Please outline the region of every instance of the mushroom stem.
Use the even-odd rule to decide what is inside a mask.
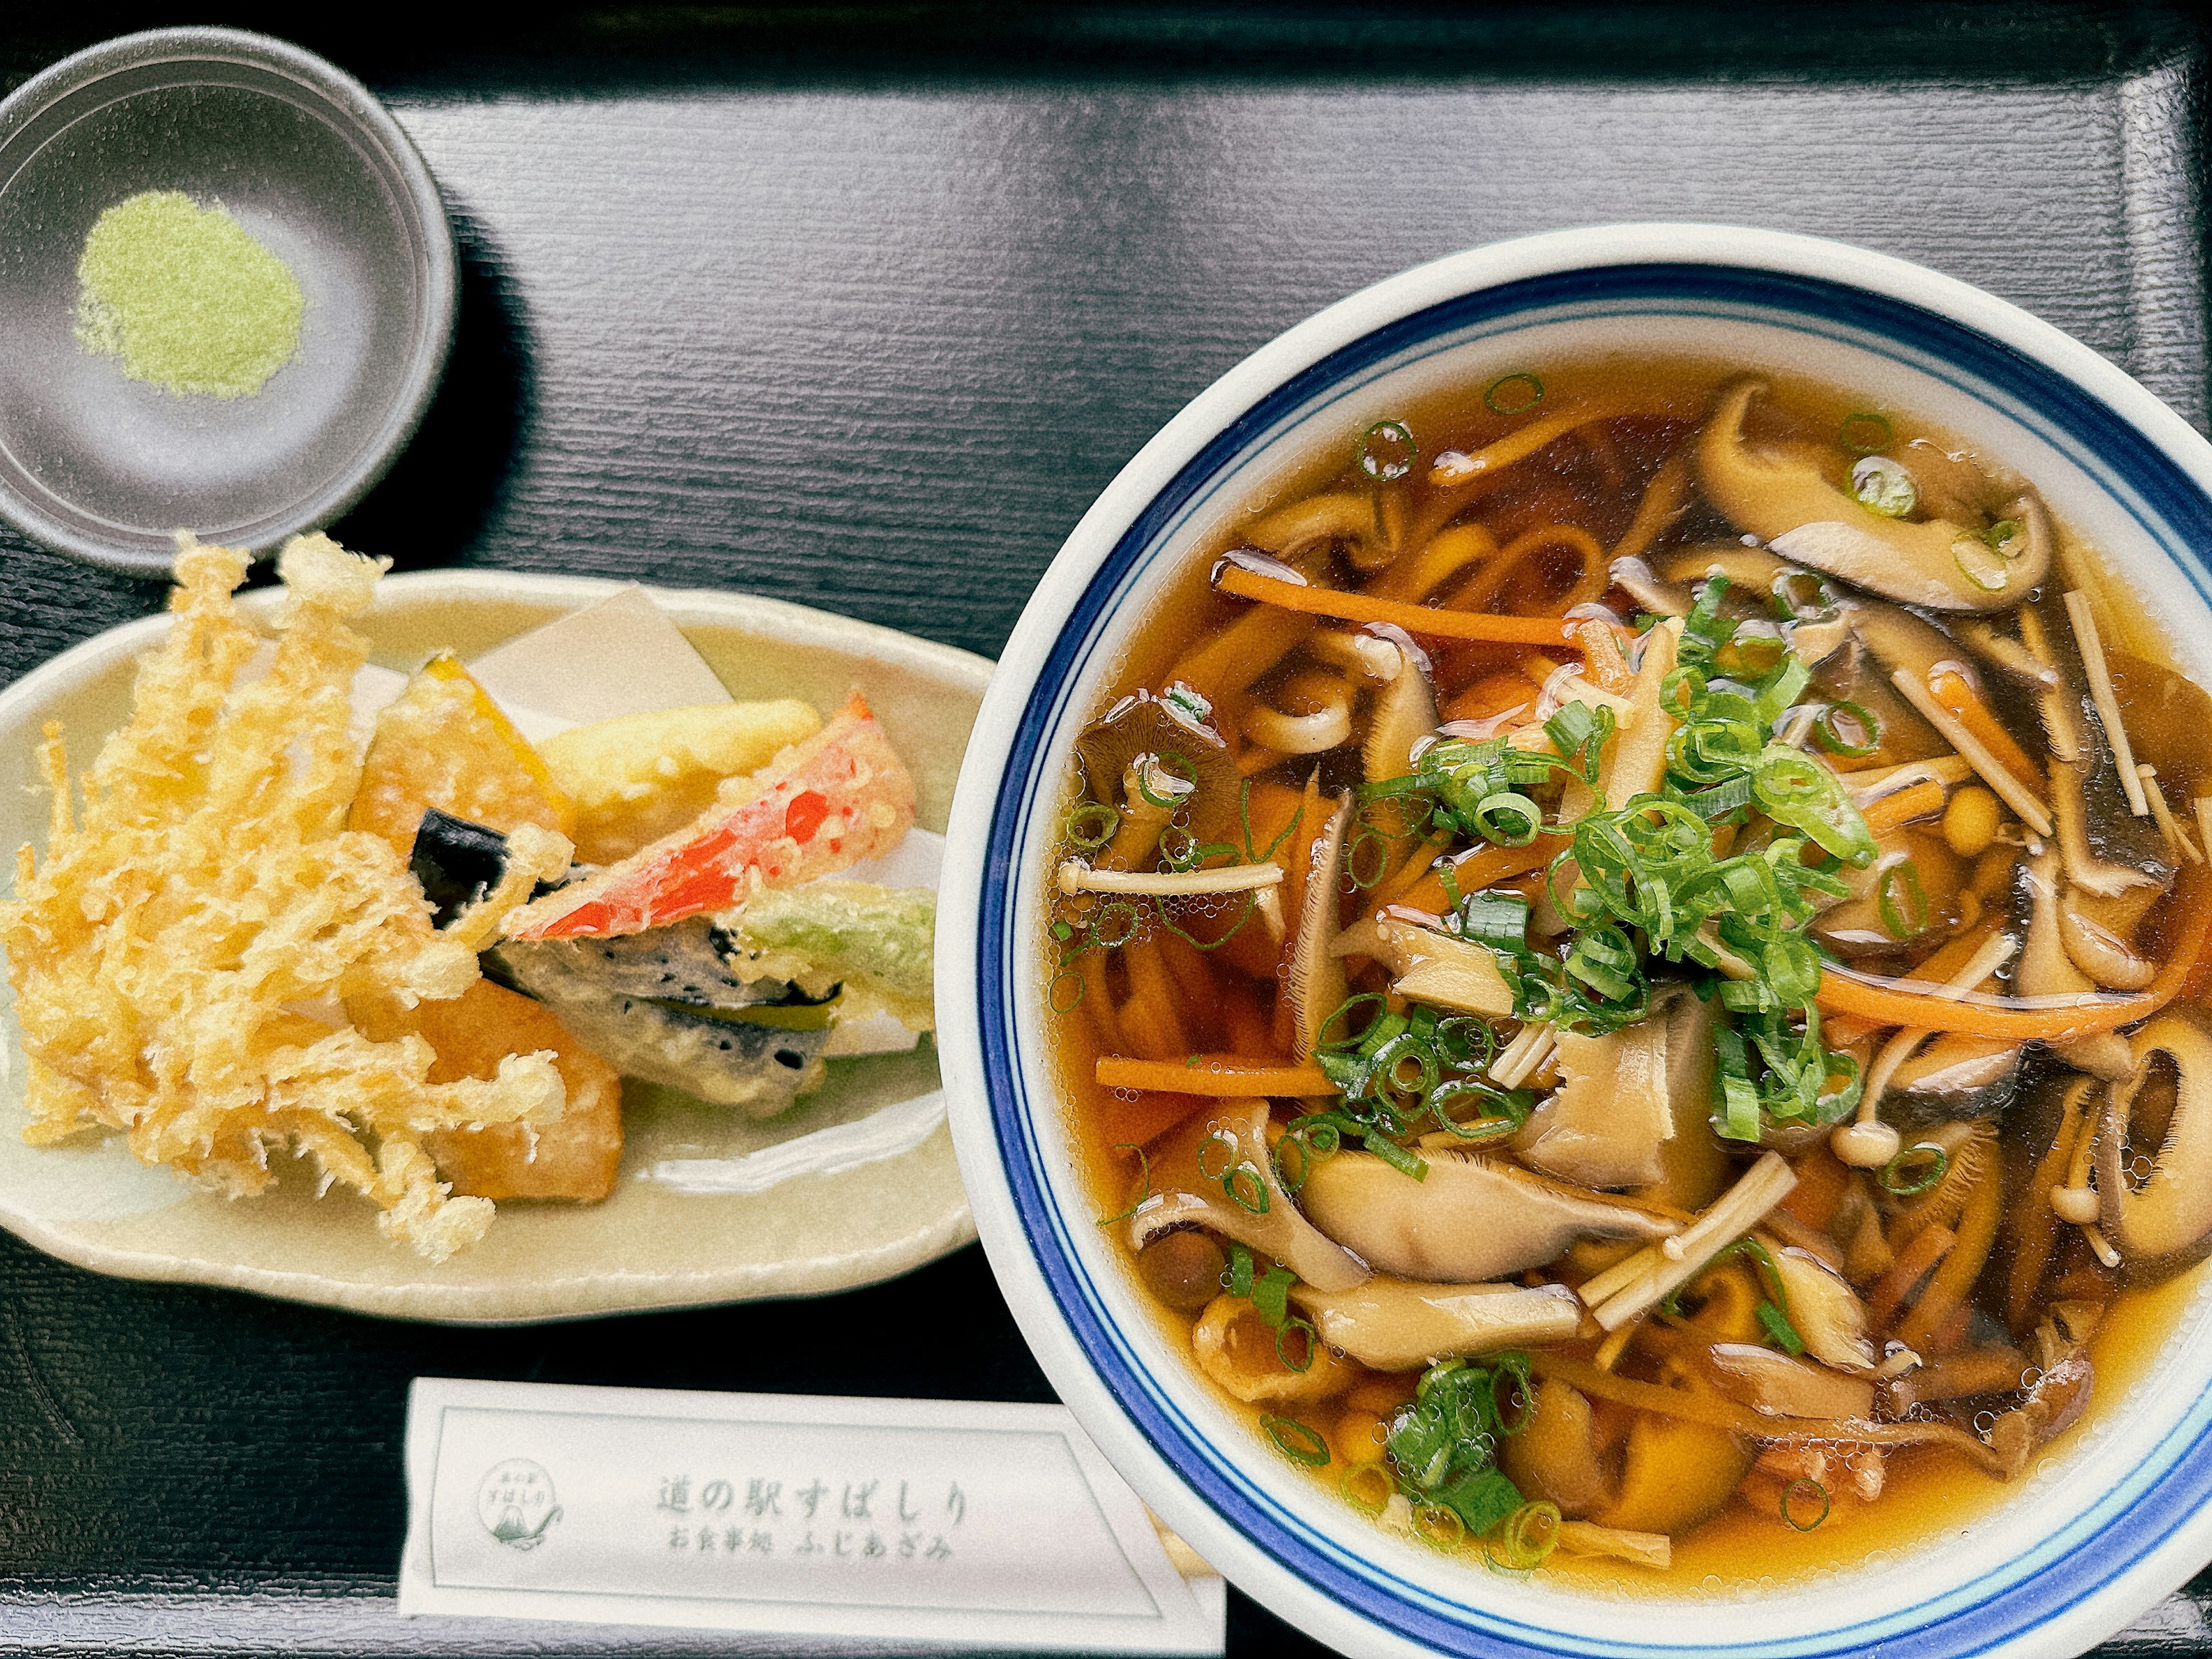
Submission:
[[[1796,1186],[1796,1176],[1782,1155],[1770,1150],[1687,1231],[1640,1251],[1599,1279],[1610,1281],[1601,1301],[1591,1301],[1597,1279],[1583,1288],[1599,1325],[1609,1332],[1645,1312],[1675,1289],[1695,1277],[1718,1250],[1747,1234]]]
[[[1228,894],[1274,887],[1285,878],[1281,866],[1273,862],[1176,872],[1134,872],[1101,870],[1072,859],[1062,861],[1054,880],[1062,893],[1091,892],[1168,896],[1202,896]]]
[[[1895,1156],[1900,1141],[1894,1130],[1878,1122],[1878,1106],[1896,1072],[1932,1033],[1930,1029],[1903,1029],[1886,1044],[1869,1069],[1854,1122],[1839,1127],[1832,1139],[1832,1148],[1841,1161],[1854,1167],[1880,1168]],[[2020,948],[2017,938],[2008,933],[1994,933],[1973,955],[1932,994],[1937,998],[1954,1002],[2007,964]],[[1869,1133],[1875,1129],[1887,1130],[1885,1135]]]

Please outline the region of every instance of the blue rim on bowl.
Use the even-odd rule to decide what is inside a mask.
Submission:
[[[942,913],[938,953],[940,1030],[961,1164],[984,1244],[1024,1330],[1061,1396],[1143,1498],[1242,1585],[1318,1635],[1347,1647],[1489,1654],[1815,1656],[1891,1647],[1925,1656],[2077,1652],[2117,1628],[2212,1557],[2212,1346],[2203,1281],[2129,1413],[2106,1413],[1984,1517],[1895,1553],[1796,1580],[1784,1596],[1756,1580],[1615,1601],[1504,1579],[1401,1546],[1259,1450],[1159,1340],[1099,1234],[1069,1159],[1038,1028],[1039,874],[1071,741],[1138,617],[1210,525],[1222,524],[1319,428],[1335,439],[1386,410],[1394,392],[1473,362],[1510,365],[1545,341],[1601,349],[1641,341],[1714,356],[1738,347],[1830,383],[1903,388],[1887,401],[1994,446],[2049,489],[2061,516],[2091,535],[2165,620],[2208,620],[2212,575],[2193,549],[2212,545],[2212,447],[2142,387],[2085,347],[2001,300],[1908,263],[1815,239],[1725,227],[1650,225],[1564,232],[1455,255],[1353,295],[1263,348],[1195,400],[1133,459],[1071,535],[1017,626],[971,739],[953,812]],[[2178,658],[2202,680],[2212,661],[2212,628],[2174,631]]]

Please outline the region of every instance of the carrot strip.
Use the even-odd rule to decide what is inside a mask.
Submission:
[[[1984,703],[1964,676],[1950,670],[1931,673],[1928,684],[1931,696],[1956,719],[2010,772],[2039,796],[2047,786],[2040,769]]]
[[[1223,569],[1216,583],[1218,591],[1301,613],[1364,623],[1389,622],[1418,635],[1497,643],[1582,648],[1565,618],[1516,617],[1443,610],[1289,582],[1231,564]]]
[[[1255,1065],[1241,1055],[1194,1054],[1182,1060],[1157,1060],[1112,1054],[1097,1058],[1095,1077],[1101,1087],[1243,1098],[1259,1097],[1314,1097],[1338,1094],[1339,1089],[1316,1066]]]
[[[1498,885],[1547,866],[1571,838],[1547,831],[1525,848],[1488,847],[1452,866],[1454,884],[1462,896]],[[1450,908],[1441,873],[1442,862],[1393,902],[1405,907],[1441,915]]]
[[[1947,798],[1943,785],[1933,781],[1925,781],[1883,796],[1864,808],[1862,814],[1870,832],[1878,836],[1942,809]]]
[[[2176,901],[2185,906],[2184,924],[2172,952],[2150,986],[2140,993],[2064,1007],[2027,1007],[1998,998],[1907,991],[1850,976],[1832,966],[1825,971],[1816,1000],[1822,1011],[1849,1015],[1887,1025],[2056,1043],[2110,1031],[2147,1018],[2171,1001],[2191,979],[2212,926],[2212,878],[2200,874],[2185,884]]]
[[[1586,658],[1586,674],[1600,689],[1617,696],[1627,696],[1635,681],[1622,650],[1620,632],[1609,624],[1592,618],[1573,623],[1570,631],[1579,642]]]

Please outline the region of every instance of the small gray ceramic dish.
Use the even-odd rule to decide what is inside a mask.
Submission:
[[[100,566],[146,575],[166,574],[179,527],[227,544],[269,549],[294,532],[334,520],[374,483],[415,429],[442,372],[456,305],[455,258],[450,227],[427,166],[390,114],[357,82],[315,55],[269,37],[222,28],[174,28],[123,36],[60,61],[0,102],[0,512],[34,539]],[[173,190],[222,207],[290,268],[307,296],[298,355],[254,395],[230,399],[177,393],[125,378],[118,358],[88,353],[75,338],[78,261],[90,228],[107,207],[147,190]]]

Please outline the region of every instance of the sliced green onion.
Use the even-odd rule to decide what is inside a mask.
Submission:
[[[1087,990],[1087,984],[1082,974],[1074,969],[1064,969],[1054,976],[1048,989],[1048,1006],[1054,1013],[1064,1015],[1073,1012],[1081,1003]]]
[[[1562,1516],[1558,1505],[1541,1500],[1524,1503],[1507,1517],[1500,1531],[1499,1544],[1503,1565],[1510,1571],[1527,1571],[1540,1566],[1557,1546]]]
[[[1358,449],[1358,463],[1364,474],[1379,482],[1394,482],[1407,476],[1412,470],[1419,451],[1413,433],[1403,422],[1386,419],[1370,427],[1363,436]]]
[[[1296,1277],[1290,1269],[1277,1264],[1253,1285],[1249,1297],[1256,1311],[1271,1328],[1280,1329],[1288,1316],[1288,1291],[1296,1282]]]
[[[1915,862],[1909,859],[1884,869],[1877,884],[1877,910],[1881,924],[1891,938],[1900,941],[1920,935],[1929,924],[1929,907]]]
[[[1231,1242],[1226,1289],[1233,1297],[1249,1298],[1254,1284],[1255,1262],[1251,1251],[1241,1243]]]
[[[1878,1179],[1882,1189],[1893,1196],[1911,1197],[1928,1191],[1942,1181],[1948,1168],[1949,1156],[1941,1146],[1932,1142],[1921,1142],[1899,1151],[1881,1170]]]
[[[1110,842],[1119,828],[1121,816],[1117,809],[1100,802],[1088,802],[1078,806],[1070,812],[1065,833],[1071,844],[1081,850],[1091,851],[1104,847]]]
[[[1981,591],[1990,593],[2002,591],[2008,585],[2011,574],[2008,558],[1977,536],[1967,535],[1957,538],[1953,544],[1954,563],[1968,581]]]
[[[1758,1320],[1774,1344],[1784,1352],[1794,1357],[1804,1353],[1804,1341],[1782,1309],[1771,1301],[1761,1300],[1755,1311]]]
[[[1138,1195],[1125,1210],[1115,1215],[1101,1218],[1097,1224],[1103,1226],[1113,1224],[1133,1216],[1152,1196],[1148,1158],[1142,1146],[1133,1143],[1118,1143],[1111,1150],[1127,1150],[1135,1152],[1140,1162],[1140,1183]]]
[[[1541,810],[1527,796],[1514,792],[1500,792],[1484,798],[1474,809],[1470,828],[1477,834],[1499,847],[1517,848],[1531,844],[1541,830]]]
[[[1522,894],[1497,890],[1487,890],[1468,896],[1459,906],[1460,932],[1463,937],[1493,948],[1516,951],[1525,947],[1530,903]]]
[[[1846,701],[1829,705],[1814,720],[1811,729],[1813,737],[1824,750],[1847,758],[1862,758],[1875,752],[1880,746],[1883,727],[1878,717],[1859,702]],[[1858,735],[1849,736],[1836,724],[1838,715],[1850,723]]]
[[[1235,1136],[1224,1131],[1216,1131],[1199,1146],[1195,1160],[1197,1170],[1202,1179],[1211,1182],[1220,1182],[1225,1179],[1237,1158],[1240,1145]],[[1216,1168],[1210,1170],[1206,1167],[1207,1154],[1218,1148],[1222,1149],[1220,1160]]]
[[[1385,1137],[1370,1137],[1366,1142],[1366,1148],[1401,1173],[1418,1180],[1425,1178],[1428,1167],[1427,1163],[1415,1153]]]
[[[1882,455],[1867,454],[1855,464],[1850,473],[1852,495],[1866,509],[1887,518],[1902,519],[1918,505],[1917,488],[1910,472],[1900,464]]]
[[[1268,1212],[1271,1199],[1264,1177],[1255,1165],[1248,1161],[1237,1164],[1223,1178],[1224,1191],[1229,1199],[1252,1214],[1263,1216]]]
[[[1486,388],[1483,398],[1486,407],[1494,414],[1509,416],[1522,413],[1536,406],[1545,396],[1545,387],[1540,378],[1531,372],[1517,371],[1498,377]]]
[[[1270,1414],[1262,1416],[1260,1423],[1277,1448],[1295,1461],[1310,1468],[1323,1467],[1332,1461],[1327,1443],[1318,1431],[1296,1419]]]
[[[1136,906],[1125,900],[1115,900],[1103,906],[1093,917],[1091,926],[1091,942],[1103,948],[1112,949],[1126,945],[1136,937],[1141,921]]]
[[[1301,1374],[1310,1371],[1315,1362],[1318,1339],[1313,1326],[1303,1319],[1288,1316],[1274,1329],[1278,1360],[1286,1370]],[[1297,1358],[1293,1358],[1287,1345],[1296,1339],[1301,1339]]]
[[[1776,574],[1771,590],[1777,614],[1786,622],[1826,621],[1836,615],[1838,608],[1837,597],[1825,577],[1815,572],[1788,568]]]
[[[1340,1491],[1354,1508],[1370,1516],[1381,1516],[1397,1488],[1387,1466],[1380,1460],[1354,1463],[1348,1468],[1340,1480]]]
[[[1842,447],[1856,454],[1867,455],[1888,448],[1895,439],[1890,420],[1880,413],[1869,410],[1858,410],[1846,415],[1838,429],[1838,441]]]
[[[1413,1534],[1422,1542],[1443,1553],[1454,1553],[1465,1543],[1468,1529],[1456,1510],[1443,1504],[1423,1504],[1413,1505],[1411,1522]]]
[[[2016,558],[2023,550],[2014,550],[2011,545],[2022,533],[2025,526],[2020,520],[2008,519],[1995,522],[1982,532],[1982,539],[2002,556],[2008,559]]]
[[[1831,1499],[1826,1488],[1819,1482],[1809,1478],[1801,1478],[1791,1482],[1783,1492],[1780,1501],[1781,1517],[1796,1531],[1808,1532],[1815,1529],[1828,1518],[1831,1510]],[[1799,1516],[1810,1513],[1811,1519],[1801,1519]],[[1817,1512],[1812,1510],[1816,1504]]]

